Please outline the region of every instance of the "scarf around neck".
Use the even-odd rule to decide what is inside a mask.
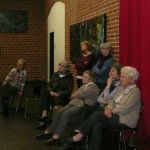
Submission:
[[[104,56],[101,54],[99,59],[98,68],[101,69],[102,69],[104,62],[112,57],[112,55],[110,54],[106,56]]]

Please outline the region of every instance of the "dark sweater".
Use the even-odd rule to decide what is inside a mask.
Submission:
[[[84,71],[89,70],[91,70],[93,65],[93,62],[94,56],[92,52],[90,55],[86,56],[81,56],[79,60],[77,61],[76,66],[77,71],[78,75],[82,75]]]
[[[49,86],[48,91],[52,91],[57,92],[59,93],[59,97],[63,100],[64,99],[69,99],[70,97],[70,95],[73,89],[74,85],[72,74],[71,75],[70,71],[67,71],[65,75],[66,76],[60,77],[60,72],[56,72],[53,74],[51,79],[50,82]]]

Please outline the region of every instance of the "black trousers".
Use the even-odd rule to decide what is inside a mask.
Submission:
[[[85,136],[89,136],[90,134],[90,139],[89,143],[88,150],[100,150],[100,144],[103,130],[105,127],[112,128],[121,128],[122,126],[124,127],[123,125],[119,123],[119,115],[114,114],[113,113],[111,118],[109,118],[103,113],[105,112],[101,110],[97,110],[99,111],[96,111],[81,124],[78,129],[79,129],[79,131]]]
[[[100,109],[99,105],[89,106],[90,105],[86,105],[82,106],[79,110],[79,111],[78,115],[79,113],[78,118],[77,127],[89,117],[90,115],[91,114]]]
[[[8,101],[11,95],[13,98],[17,93],[18,91],[19,93],[19,89],[15,87],[8,84],[2,87],[1,88],[1,97],[2,101],[1,106],[2,106],[2,110],[7,110],[8,106]]]
[[[58,96],[59,97],[54,97],[50,95],[49,91],[45,90],[47,91],[42,92],[40,96],[40,103],[41,101],[42,110],[46,110],[49,111],[50,107],[50,106],[59,105],[63,105],[64,107],[65,104],[64,99],[63,99]]]
[[[47,92],[43,92],[40,96],[40,101],[42,109],[43,110],[48,110],[48,108],[50,104],[50,96],[48,92],[47,90]]]

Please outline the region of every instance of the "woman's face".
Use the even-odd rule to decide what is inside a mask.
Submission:
[[[25,64],[23,62],[19,61],[17,63],[17,69],[21,70],[22,69],[24,68]]]
[[[101,51],[102,55],[105,56],[109,55],[110,51],[111,50],[102,48]]]
[[[88,46],[84,43],[83,43],[79,46],[81,46],[81,50],[82,52],[88,50]]]
[[[65,73],[65,66],[61,64],[59,64],[58,67],[58,71],[63,73],[64,71]]]
[[[112,79],[115,79],[119,77],[118,71],[116,69],[112,67],[110,70],[109,75]]]
[[[120,79],[121,85],[126,87],[132,84],[132,80],[127,74],[123,73],[121,73]]]

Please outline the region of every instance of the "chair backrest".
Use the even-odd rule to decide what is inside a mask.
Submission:
[[[141,122],[143,112],[144,108],[144,103],[145,102],[141,101],[141,106],[139,114],[139,119],[138,117],[137,125],[135,129],[136,130],[138,130]]]
[[[27,81],[26,80],[25,85],[23,92],[23,96],[26,97],[33,97],[34,95],[34,90],[33,81]]]
[[[34,96],[39,97],[41,93],[42,88],[47,86],[47,83],[45,81],[39,80],[34,80],[33,83],[34,92]]]

